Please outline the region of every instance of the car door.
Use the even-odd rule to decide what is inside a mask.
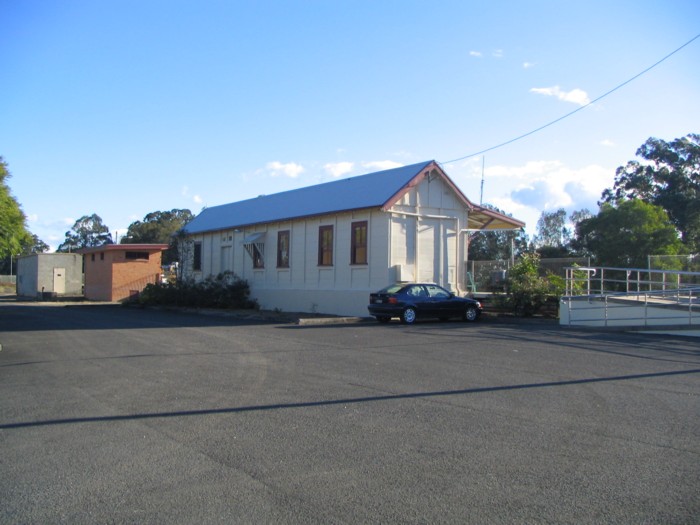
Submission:
[[[443,318],[454,316],[454,306],[452,302],[453,295],[442,287],[435,285],[426,285],[425,287],[428,293],[430,304],[431,315],[436,317]]]
[[[406,293],[407,302],[411,304],[415,307],[417,315],[421,317],[428,317],[432,315],[431,312],[433,311],[431,300],[427,291],[424,286],[416,284],[409,287]]]

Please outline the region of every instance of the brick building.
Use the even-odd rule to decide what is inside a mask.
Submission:
[[[78,252],[84,255],[84,294],[86,299],[98,301],[119,301],[137,295],[150,283],[158,282],[162,271],[161,267],[162,251],[168,248],[168,244],[114,244],[82,249]]]

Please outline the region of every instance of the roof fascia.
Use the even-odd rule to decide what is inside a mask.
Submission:
[[[469,200],[449,177],[436,161],[432,161],[421,169],[410,181],[401,188],[388,200],[384,203],[381,209],[383,211],[387,211],[403,198],[405,194],[418,185],[434,170],[438,172],[441,177],[455,193],[466,207],[470,210],[475,206]]]
[[[366,210],[378,210],[376,206],[367,207],[351,208],[329,212],[311,214],[293,217],[283,218],[267,221],[237,224],[224,227],[193,232],[185,232],[188,237],[192,237],[200,235],[213,234],[233,230],[242,230],[247,228],[251,228],[259,226],[267,226],[271,224],[279,224],[305,220],[328,216],[333,216],[341,214],[350,213]]]
[[[471,213],[487,216],[488,220],[480,229],[487,231],[486,228],[492,223],[497,220],[508,224],[512,224],[514,229],[525,228],[525,222],[519,220],[481,206],[473,206]]]
[[[512,225],[514,230],[525,227],[525,223],[521,221],[497,212],[484,207],[473,204],[451,179],[436,161],[433,161],[427,165],[403,187],[382,206],[382,211],[387,211],[397,203],[406,193],[419,184],[434,170],[439,174],[447,185],[452,189],[459,199],[471,214],[477,213],[482,214],[488,217],[488,222],[481,228],[484,228],[496,220]]]
[[[137,250],[154,252],[167,250],[170,245],[164,244],[108,244],[106,245],[92,247],[88,247],[77,250],[74,253],[84,254],[95,253],[103,251],[133,251]]]

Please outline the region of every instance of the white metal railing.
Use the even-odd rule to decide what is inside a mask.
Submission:
[[[664,324],[671,325],[700,325],[700,272],[597,267],[568,267],[566,271],[566,295],[561,298],[560,305],[566,312],[560,312],[560,319],[566,318],[568,324],[600,324],[604,326],[621,325],[647,326]]]
[[[651,291],[700,287],[700,272],[628,268],[600,267],[566,267],[566,296],[601,294],[610,293]]]

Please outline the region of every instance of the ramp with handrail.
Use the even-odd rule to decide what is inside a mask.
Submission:
[[[570,326],[655,328],[664,327],[680,329],[685,328],[700,329],[700,272],[598,267],[568,267],[566,271],[566,295],[561,298],[559,312],[560,324]]]

